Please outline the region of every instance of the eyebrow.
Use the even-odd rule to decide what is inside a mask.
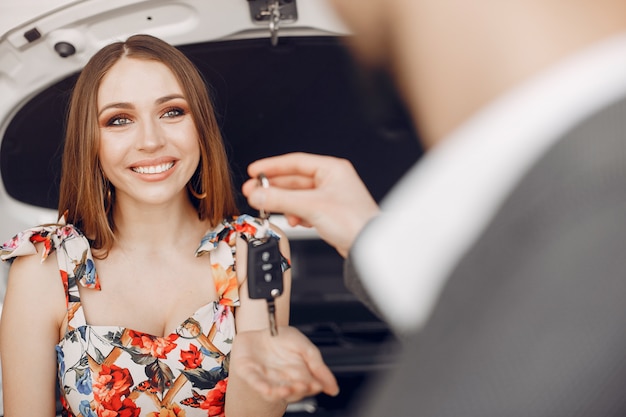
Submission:
[[[126,102],[115,102],[117,103],[112,103],[105,106],[98,112],[98,117],[104,112],[109,109],[113,108],[120,109],[133,109],[134,105],[130,103]],[[172,94],[174,95],[169,95],[161,97],[155,100],[155,104],[159,105],[176,99],[181,99],[185,100],[184,96],[180,94]]]

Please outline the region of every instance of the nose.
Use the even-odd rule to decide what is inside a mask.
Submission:
[[[165,133],[162,128],[156,120],[144,119],[141,124],[141,128],[136,143],[137,149],[148,152],[152,152],[161,148],[165,143]]]

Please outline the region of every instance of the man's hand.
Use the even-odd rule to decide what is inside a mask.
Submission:
[[[365,225],[379,213],[379,208],[349,161],[333,157],[301,153],[293,153],[254,161],[248,168],[248,173],[252,178],[243,185],[242,190],[252,207],[272,212],[283,213],[291,226],[300,225],[307,227],[315,227],[321,238],[334,247],[342,256],[346,257],[356,237]],[[270,188],[259,187],[256,178],[261,172],[269,179]]]

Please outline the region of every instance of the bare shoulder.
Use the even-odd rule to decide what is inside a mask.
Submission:
[[[60,275],[55,253],[53,251],[43,262],[41,256],[42,248],[38,247],[38,253],[33,255],[21,256],[14,259],[9,269],[7,288],[3,308],[3,316],[10,314],[22,314],[28,310],[29,317],[46,321],[53,320],[61,323],[66,311],[64,286]]]
[[[41,253],[41,244],[38,244],[38,253],[32,255],[20,256],[14,259],[11,264],[9,270],[9,281],[13,282],[17,281],[23,283],[28,283],[48,285],[55,281],[59,284],[61,280],[55,252],[53,252],[44,260],[42,260]]]

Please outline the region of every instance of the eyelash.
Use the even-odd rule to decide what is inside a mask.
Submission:
[[[182,116],[186,114],[185,110],[179,107],[171,107],[167,109],[166,110],[161,117],[178,117]],[[169,113],[173,113],[174,111],[176,114],[168,116]]]
[[[118,123],[122,120],[126,120],[126,121],[130,120],[130,116],[126,114],[119,114],[112,117],[106,122],[106,126],[119,126],[123,125],[128,124],[128,122],[122,123]]]
[[[130,123],[131,117],[126,114],[119,114],[112,117],[106,122],[106,126],[121,126]],[[164,111],[161,117],[174,118],[182,116],[186,114],[185,110],[179,107],[170,107]],[[124,124],[119,122],[125,120]]]

